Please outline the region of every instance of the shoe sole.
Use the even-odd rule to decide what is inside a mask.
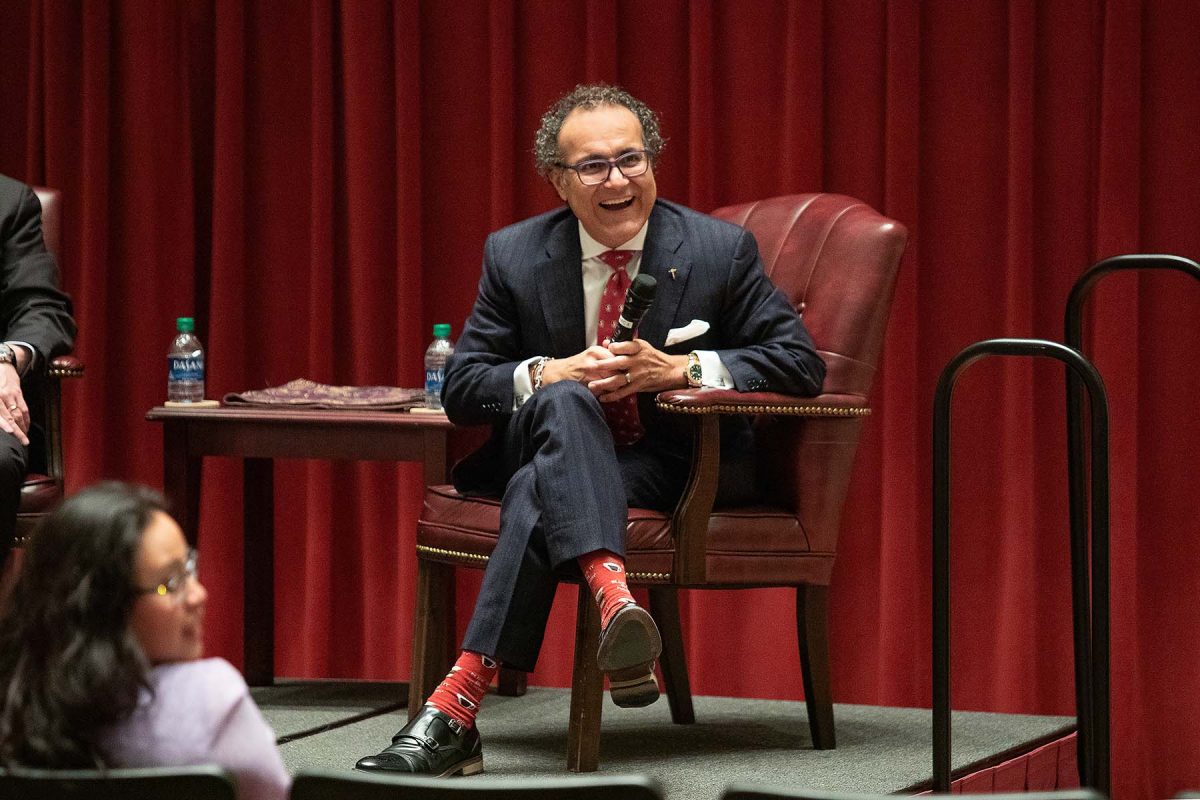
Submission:
[[[615,704],[620,707],[631,708],[644,707],[652,704],[659,699],[660,691],[653,669],[653,662],[618,672],[609,673],[610,696]]]
[[[653,663],[661,653],[661,640],[659,632],[650,614],[639,606],[628,606],[617,613],[610,623],[607,635],[602,637],[597,654],[597,663],[601,671],[610,673]]]
[[[609,677],[611,699],[619,707],[643,707],[653,703],[659,698],[659,688],[654,672],[654,663],[661,652],[661,639],[658,629],[649,613],[639,606],[629,606],[619,612],[610,623],[608,634],[602,638],[597,656],[598,667]]]
[[[436,777],[449,777],[457,775],[468,776],[481,773],[484,771],[482,754],[456,764]]]

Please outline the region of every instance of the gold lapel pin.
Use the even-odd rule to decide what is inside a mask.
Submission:
[[[676,278],[677,268],[671,268],[668,270],[673,280],[677,279]]]

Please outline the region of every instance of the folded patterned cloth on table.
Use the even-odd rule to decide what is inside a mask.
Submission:
[[[224,404],[262,407],[352,410],[403,410],[424,405],[424,390],[420,388],[404,388],[384,386],[336,386],[318,383],[305,379],[296,379],[280,386],[227,394],[223,399]]]

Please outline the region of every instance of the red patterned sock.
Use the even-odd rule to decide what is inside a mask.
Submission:
[[[473,727],[482,700],[499,667],[499,662],[480,654],[463,650],[452,669],[427,700],[425,704],[435,708],[461,723],[468,728]]]
[[[600,608],[601,616],[601,628],[606,627],[612,618],[625,605],[635,603],[627,584],[625,567],[623,558],[609,551],[597,550],[579,557],[577,560],[583,572],[584,577]]]

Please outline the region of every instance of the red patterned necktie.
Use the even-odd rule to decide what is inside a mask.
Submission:
[[[596,343],[601,344],[611,336],[621,311],[631,280],[625,267],[637,251],[629,250],[609,250],[600,254],[599,258],[612,269],[612,273],[604,288],[599,307]],[[635,443],[643,436],[644,430],[639,419],[636,393],[618,401],[602,404],[606,418],[613,434],[615,445],[626,446]]]

